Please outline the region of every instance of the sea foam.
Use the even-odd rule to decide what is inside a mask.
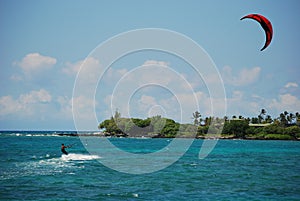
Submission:
[[[66,155],[62,155],[61,159],[66,161],[70,160],[93,160],[101,158],[100,156],[96,155],[80,154],[71,153],[71,154]]]

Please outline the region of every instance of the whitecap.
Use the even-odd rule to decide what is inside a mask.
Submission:
[[[134,196],[132,197],[136,197],[136,198],[140,196],[136,193],[131,194]]]
[[[73,160],[77,161],[78,159],[78,161],[87,160],[93,160],[101,158],[101,157],[97,155],[81,154],[76,154],[72,153],[67,155],[62,155],[62,160],[66,161]]]

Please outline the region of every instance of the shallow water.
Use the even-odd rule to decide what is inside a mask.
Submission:
[[[42,132],[1,132],[0,137],[1,142],[0,151],[0,200],[7,200],[292,200],[300,200],[300,141],[258,141],[236,140],[219,140],[214,150],[209,156],[201,160],[197,158],[203,140],[195,140],[185,155],[172,165],[160,171],[148,174],[134,175],[117,172],[106,167],[97,161],[106,156],[91,155],[87,152],[78,137],[60,137],[52,133]],[[151,153],[165,147],[171,139],[126,139],[111,139],[112,143],[124,150],[136,153]],[[76,144],[67,151],[71,153],[67,156],[62,156],[60,152],[60,143],[71,144]]]

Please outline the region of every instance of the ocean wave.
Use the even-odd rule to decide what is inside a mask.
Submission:
[[[63,155],[62,154],[61,159],[65,161],[73,160],[78,161],[93,160],[101,158],[100,156],[96,155],[80,154],[79,154],[72,153],[67,155]]]
[[[82,163],[86,163],[83,161],[88,161],[95,160],[101,158],[101,157],[97,155],[81,154],[71,153],[71,154],[59,156],[55,155],[47,154],[40,156],[32,155],[28,161],[20,162],[15,162],[15,168],[3,171],[0,175],[0,179],[4,180],[19,177],[29,176],[36,175],[50,175],[59,174],[63,172],[67,174],[75,174],[73,171],[78,168],[81,169],[85,167]]]
[[[3,136],[7,136],[26,137],[47,137],[56,136],[54,137],[63,136],[76,136],[77,134],[77,132],[75,131],[0,131],[0,135]]]

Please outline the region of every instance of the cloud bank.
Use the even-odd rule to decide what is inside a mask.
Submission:
[[[17,62],[14,63],[19,66],[24,72],[29,73],[33,71],[35,71],[49,68],[56,64],[57,60],[55,58],[47,56],[40,55],[39,53],[29,53],[31,54],[27,54],[21,61]]]

